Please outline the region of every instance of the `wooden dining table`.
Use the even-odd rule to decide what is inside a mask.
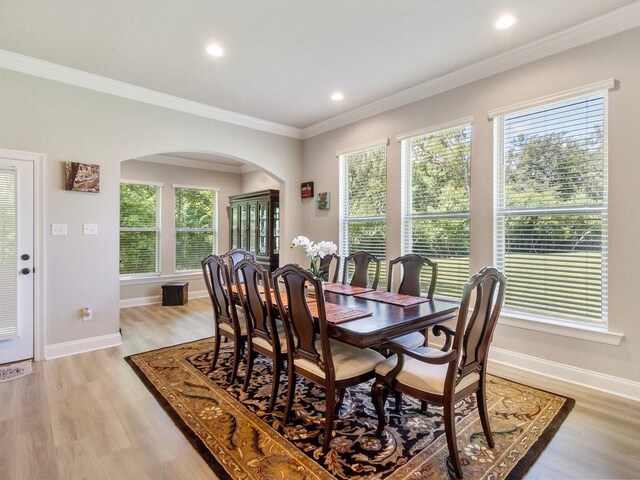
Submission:
[[[362,348],[378,346],[394,338],[418,331],[422,331],[431,326],[454,318],[459,305],[459,301],[442,299],[435,299],[407,307],[403,307],[393,304],[325,291],[325,301],[343,306],[371,312],[371,316],[336,324],[329,323],[328,328],[331,337],[346,343]]]

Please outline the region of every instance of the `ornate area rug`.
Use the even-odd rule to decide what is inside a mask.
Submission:
[[[225,344],[221,349],[218,369],[210,373],[213,340],[207,339],[126,357],[128,362],[190,441],[221,479],[298,480],[309,479],[387,479],[391,480],[448,478],[448,453],[442,422],[440,407],[429,406],[427,413],[419,412],[419,403],[405,396],[402,416],[392,412],[393,400],[389,400],[390,423],[381,440],[374,436],[377,420],[370,398],[371,382],[349,389],[335,425],[331,449],[325,456],[321,451],[324,414],[324,390],[300,378],[295,403],[295,418],[283,426],[282,420],[286,381],[283,374],[277,407],[273,413],[266,412],[271,390],[271,362],[261,355],[257,358],[250,387],[245,394],[239,384],[227,385],[225,380],[231,364],[231,348]],[[549,442],[573,406],[574,400],[492,376],[488,380],[488,407],[496,445],[494,449],[487,448],[473,396],[459,403],[456,409],[458,442],[465,479],[521,478]]]
[[[12,380],[28,375],[32,372],[32,364],[31,360],[27,360],[21,362],[5,365],[0,366],[0,382]]]

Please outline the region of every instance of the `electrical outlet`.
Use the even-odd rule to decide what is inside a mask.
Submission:
[[[89,321],[93,320],[93,315],[92,308],[90,307],[83,307],[81,310],[81,317],[83,321]]]
[[[83,235],[97,235],[97,228],[98,228],[97,224],[90,224],[87,223],[83,224]]]
[[[67,234],[67,224],[51,224],[51,235],[54,236],[66,236]]]

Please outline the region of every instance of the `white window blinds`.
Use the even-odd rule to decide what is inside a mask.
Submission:
[[[595,323],[607,323],[607,194],[606,93],[602,92],[528,110],[512,112],[495,118],[496,159],[495,212],[495,256],[498,266],[509,278],[505,304],[508,309],[548,317]]]
[[[381,273],[379,286],[386,287],[386,210],[387,176],[386,143],[363,150],[340,155],[340,247],[340,255],[343,257],[360,250],[373,254],[381,260]]]
[[[175,271],[187,271],[200,269],[202,259],[215,252],[217,244],[216,219],[216,206],[217,196],[215,191],[209,189],[199,188],[175,187],[175,229],[176,233]]]
[[[17,284],[18,267],[17,238],[17,174],[15,170],[9,169],[0,169],[0,340],[8,339],[18,335]]]
[[[469,123],[408,138],[402,140],[403,173],[402,178],[403,197],[402,254],[414,253],[423,255],[438,263],[438,277],[436,287],[436,295],[457,297],[461,295],[463,285],[469,278],[470,230],[470,170],[471,124]],[[425,268],[422,290],[427,291],[430,279],[430,271]]]
[[[121,183],[120,188],[120,275],[129,275],[152,274],[159,272],[159,247],[160,241],[159,210],[160,204],[159,200],[160,186],[144,184]]]

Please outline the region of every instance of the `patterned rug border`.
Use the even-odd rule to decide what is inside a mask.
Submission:
[[[203,338],[180,343],[168,346],[132,354],[124,357],[124,359],[167,414],[196,450],[210,467],[220,480],[233,480],[233,479],[201,439],[181,417],[169,402],[149,379],[135,361],[133,357],[170,349],[185,345],[210,339],[213,337],[203,337]],[[527,452],[509,472],[504,480],[515,480],[523,478],[524,476],[537,460],[559,430],[562,425],[575,405],[575,399],[540,388],[532,386],[492,374],[494,377],[541,391],[553,395],[564,398],[565,402],[552,421]]]

